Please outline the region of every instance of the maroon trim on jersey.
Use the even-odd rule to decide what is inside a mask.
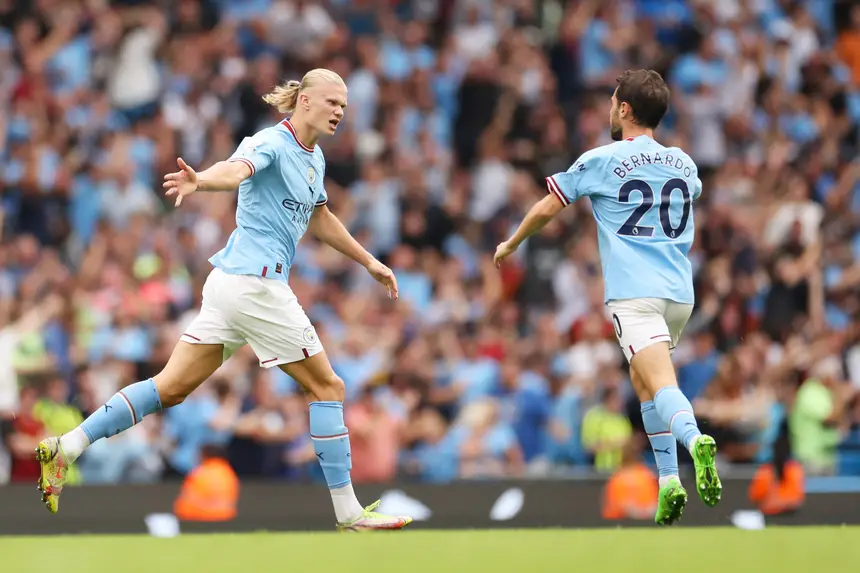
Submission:
[[[288,119],[286,119],[281,122],[290,132],[293,136],[299,146],[304,150],[310,153],[314,153],[314,149],[308,147],[302,143],[297,134],[294,128]]]
[[[256,169],[253,163],[249,160],[245,158],[233,158],[228,160],[228,162],[241,162],[248,166],[251,172],[251,176],[254,176],[256,172]]]
[[[561,202],[564,207],[569,206],[570,202],[565,195],[561,192],[560,188],[557,183],[552,176],[550,176],[545,178],[548,191],[554,194]]]
[[[629,137],[624,140],[630,142],[633,141],[634,141],[635,138],[633,137]]]
[[[265,277],[267,276],[268,267],[267,266],[263,266],[262,271],[262,277],[266,278]]]

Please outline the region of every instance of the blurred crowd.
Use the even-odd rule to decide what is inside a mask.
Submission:
[[[198,308],[210,257],[234,229],[235,193],[192,196],[176,211],[162,199],[159,182],[179,155],[199,170],[231,155],[240,139],[280,120],[260,98],[275,85],[320,65],[338,71],[349,87],[349,108],[335,138],[325,141],[329,205],[367,248],[396,271],[402,299],[393,303],[360,267],[309,237],[301,243],[289,280],[346,386],[355,482],[385,481],[397,477],[430,481],[614,470],[643,445],[640,414],[605,308],[595,229],[587,199],[567,209],[499,271],[492,266],[492,252],[545,190],[542,177],[567,169],[580,152],[607,143],[609,98],[622,69],[646,67],[661,71],[673,90],[671,111],[656,134],[661,143],[683,147],[699,165],[705,190],[695,212],[696,309],[675,355],[681,387],[693,402],[703,427],[720,442],[724,468],[791,457],[813,474],[860,474],[860,45],[860,4],[836,0],[0,0],[0,421],[0,482],[36,479],[32,451],[39,438],[69,430],[123,386],[157,373]],[[218,448],[240,475],[308,481],[321,478],[307,430],[307,397],[279,369],[263,370],[246,347],[182,404],[90,449],[76,467],[75,480],[96,483],[151,481],[188,474],[204,449]]]

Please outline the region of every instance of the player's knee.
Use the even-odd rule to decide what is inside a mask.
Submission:
[[[314,390],[317,399],[321,401],[334,401],[343,402],[345,398],[345,386],[343,380],[335,374],[331,373],[317,381],[317,386]]]
[[[182,384],[168,376],[162,373],[154,377],[155,385],[158,392],[161,403],[163,409],[169,408],[177,405],[183,402],[189,393]]]

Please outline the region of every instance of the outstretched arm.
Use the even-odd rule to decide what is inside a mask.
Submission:
[[[167,196],[176,196],[175,206],[179,207],[184,197],[198,191],[229,191],[236,190],[243,181],[253,174],[250,162],[243,160],[222,161],[199,173],[185,163],[182,158],[178,158],[177,163],[180,169],[178,172],[165,174],[163,186]]]
[[[494,259],[495,265],[499,266],[504,259],[515,251],[524,240],[541,229],[556,215],[565,207],[562,203],[554,194],[549,194],[532,207],[521,223],[512,237],[498,246]]]
[[[316,208],[310,220],[308,229],[316,238],[365,267],[373,277],[387,288],[390,297],[398,299],[398,290],[395,276],[391,270],[380,262],[357,242],[341,222],[329,209],[325,204]]]

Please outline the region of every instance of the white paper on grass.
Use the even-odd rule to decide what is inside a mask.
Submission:
[[[732,524],[741,529],[748,530],[765,530],[766,524],[764,516],[761,512],[752,510],[741,510],[733,513],[731,518]]]
[[[148,531],[151,536],[161,538],[171,538],[180,535],[180,527],[178,519],[172,514],[150,514],[144,518],[145,523]]]

